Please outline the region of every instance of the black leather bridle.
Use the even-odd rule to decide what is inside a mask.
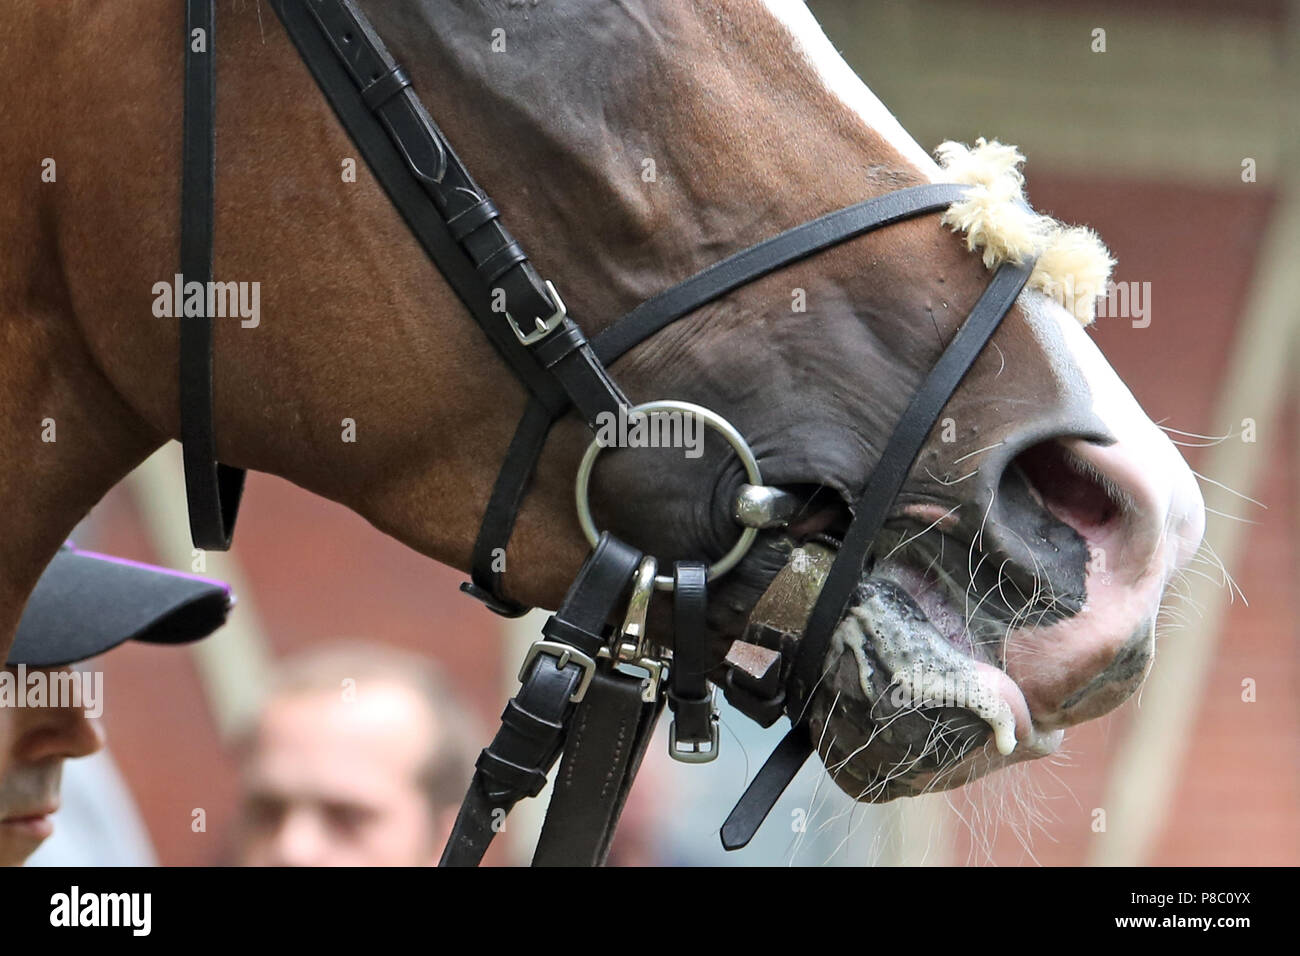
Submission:
[[[354,0],[270,0],[277,14],[345,129],[431,259],[529,393],[528,403],[499,473],[475,544],[472,579],[463,589],[507,617],[529,610],[504,598],[491,555],[506,542],[551,425],[574,408],[592,428],[633,408],[607,372],[609,364],[668,324],[773,271],[888,224],[943,210],[965,195],[967,186],[931,184],[906,188],[830,213],[735,254],[646,301],[589,342],[500,220],[499,210],[473,180]],[[622,805],[666,698],[672,703],[675,743],[716,752],[716,714],[707,678],[707,570],[701,561],[678,561],[673,568],[673,652],[666,694],[659,694],[660,662],[643,660],[619,643],[642,632],[654,561],[605,532],[523,663],[520,691],[508,703],[495,739],[483,751],[442,861],[444,865],[476,865],[514,803],[540,792],[562,750],[564,758],[533,863],[598,865],[604,861]],[[831,635],[845,611],[885,518],[940,412],[1017,298],[1034,264],[1003,264],[905,409],[872,473],[807,622],[782,691],[792,726],[721,828],[728,849],[744,846],[813,749],[806,706],[822,674]],[[182,320],[180,346],[181,427],[192,538],[197,547],[225,550],[229,545],[245,472],[217,463],[213,422],[212,319],[205,315]],[[187,0],[181,262],[185,282],[211,280],[215,159],[214,0]],[[608,620],[626,605],[625,627],[611,630]],[[626,671],[645,664],[650,677]]]

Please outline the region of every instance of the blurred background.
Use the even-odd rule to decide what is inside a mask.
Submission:
[[[1292,371],[1300,350],[1300,5],[1286,0],[1153,0],[1142,5],[1035,0],[875,2],[815,0],[810,5],[848,61],[923,146],[984,136],[1021,146],[1031,201],[1039,210],[1096,228],[1120,260],[1115,280],[1149,289],[1149,319],[1101,318],[1091,333],[1153,420],[1169,428],[1203,481],[1212,557],[1195,565],[1162,628],[1155,670],[1141,694],[1104,719],[1069,731],[1061,753],[958,792],[872,807],[850,805],[810,764],[746,852],[723,854],[716,835],[722,820],[783,729],[764,730],[724,710],[721,760],[701,767],[672,763],[660,739],[647,758],[611,862],[709,865],[1068,864],[1300,864],[1300,630],[1297,626],[1300,387]],[[113,838],[63,833],[38,853],[37,862],[229,863],[238,781],[229,734],[256,705],[271,661],[338,637],[372,640],[434,656],[487,734],[514,688],[518,664],[543,617],[502,621],[457,591],[464,576],[410,552],[344,509],[267,475],[250,475],[234,551],[208,555],[207,573],[233,582],[240,601],[229,628],[195,648],[175,650],[127,644],[104,659],[109,760],[75,761],[67,772],[110,798]],[[77,531],[78,545],[188,570],[191,565],[179,449],[173,442],[112,492]],[[542,805],[519,808],[490,859],[499,864],[528,862]]]

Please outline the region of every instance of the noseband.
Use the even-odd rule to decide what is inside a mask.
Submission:
[[[596,528],[586,503],[586,483],[601,445],[594,441],[581,465],[578,487],[579,518],[594,549],[522,665],[519,692],[507,704],[498,733],[482,754],[441,863],[477,865],[514,803],[540,792],[562,750],[564,757],[533,864],[598,864],[604,862],[619,814],[665,700],[671,704],[670,752],[677,758],[699,763],[717,756],[717,716],[708,679],[707,586],[739,561],[761,527],[777,524],[752,451],[729,421],[706,409],[667,401],[634,407],[607,372],[608,365],[670,323],[778,269],[883,226],[944,209],[967,193],[964,185],[930,184],[906,188],[832,212],[737,253],[642,303],[591,341],[570,317],[554,285],[540,277],[419,100],[409,81],[353,0],[270,0],[277,14],[345,129],[425,250],[530,395],[499,473],[474,547],[472,581],[461,587],[498,613],[513,617],[530,610],[503,597],[492,555],[504,547],[551,425],[574,408],[596,433],[604,422],[669,410],[688,411],[723,434],[744,463],[749,483],[736,508],[742,534],[730,553],[710,567],[701,561],[677,561],[665,575],[654,558]],[[844,613],[886,516],[940,412],[1021,291],[1034,263],[1002,266],[910,401],[854,507],[852,520],[837,552],[823,552],[812,605],[799,640],[772,649],[748,644],[729,655],[728,688],[768,725],[785,709],[793,726],[743,795],[721,831],[728,850],[745,845],[813,749],[806,706],[821,676],[832,633]],[[217,463],[212,411],[212,325],[207,314],[182,320],[180,354],[182,436],[192,538],[199,548],[228,549],[245,472]],[[185,282],[211,279],[215,142],[214,0],[187,0],[181,259]],[[673,592],[672,655],[645,634],[646,609],[655,587]],[[608,626],[622,608],[622,626]]]

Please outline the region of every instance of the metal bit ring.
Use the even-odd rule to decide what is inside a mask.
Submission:
[[[756,458],[744,438],[734,426],[723,417],[702,406],[676,400],[661,400],[638,405],[630,410],[630,414],[678,411],[694,416],[721,434],[739,457],[750,485],[762,485],[762,480]],[[585,536],[592,547],[596,546],[599,536],[590,508],[589,495],[589,482],[596,458],[605,447],[596,438],[588,447],[582,459],[576,477],[575,496],[578,519]],[[707,569],[707,577],[711,581],[733,569],[752,546],[757,537],[758,529],[746,526],[737,541],[725,555]],[[673,577],[666,575],[659,575],[654,578],[657,590],[672,591],[674,586]]]

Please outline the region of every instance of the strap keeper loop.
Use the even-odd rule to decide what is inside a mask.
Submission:
[[[491,779],[510,788],[527,797],[535,797],[546,786],[547,774],[538,769],[519,766],[496,755],[489,749],[483,749],[476,763],[476,768]]]
[[[485,197],[477,202],[456,213],[447,219],[447,225],[454,239],[458,242],[462,242],[471,234],[488,223],[499,218],[500,212],[490,198]]]
[[[477,266],[477,271],[485,284],[490,287],[502,276],[516,265],[527,260],[527,256],[522,247],[517,241],[511,241],[506,243],[482,260]]]
[[[362,88],[360,94],[363,101],[371,111],[377,111],[389,100],[403,91],[411,85],[410,78],[401,66],[395,64],[391,69]]]
[[[549,369],[553,367],[575,350],[587,344],[588,340],[580,328],[573,321],[563,324],[559,333],[550,335],[534,346],[534,353],[542,364]]]
[[[502,725],[510,728],[526,738],[543,742],[558,735],[564,730],[562,724],[548,721],[522,708],[515,698],[510,698],[501,716]]]
[[[606,643],[603,635],[593,633],[562,619],[557,616],[552,616],[543,624],[542,633],[548,638],[570,645],[588,655],[594,657]]]

